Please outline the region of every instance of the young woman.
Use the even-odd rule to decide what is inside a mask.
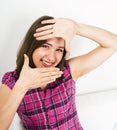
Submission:
[[[75,103],[75,81],[80,77],[92,70],[101,64],[113,54],[117,49],[117,35],[110,32],[106,30],[96,27],[88,25],[78,23],[70,19],[61,18],[55,19],[49,16],[43,16],[35,21],[32,25],[28,31],[20,48],[17,57],[17,65],[15,70],[5,73],[2,79],[2,86],[0,89],[0,129],[4,130],[8,129],[11,123],[16,112],[17,112],[22,122],[24,129],[29,130],[83,130],[83,129],[79,121]],[[70,48],[70,42],[74,35],[79,35],[93,40],[99,44],[99,46],[87,54],[66,60],[66,56],[69,52]]]

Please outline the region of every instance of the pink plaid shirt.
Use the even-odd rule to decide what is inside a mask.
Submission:
[[[76,108],[75,101],[75,83],[71,76],[70,70],[67,60],[64,65],[63,75],[64,75],[63,79],[58,79],[54,82],[51,83],[47,85],[47,89],[45,93],[41,88],[40,88],[29,90],[25,95],[21,102],[17,111],[18,114],[21,120],[23,125],[26,130],[83,130],[79,121]],[[5,74],[2,79],[2,84],[5,84],[12,89],[14,85],[18,78],[18,75],[16,70],[14,71],[13,71],[5,73]]]

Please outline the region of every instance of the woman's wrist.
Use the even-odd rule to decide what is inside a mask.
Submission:
[[[18,94],[19,92],[19,95],[24,95],[28,90],[28,88],[20,83],[18,82],[16,82],[15,87],[14,85],[13,92],[14,92]]]
[[[81,23],[75,22],[75,27],[76,35],[82,35],[82,27],[83,25]]]

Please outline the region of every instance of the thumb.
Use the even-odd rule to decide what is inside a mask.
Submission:
[[[66,52],[70,52],[70,43],[67,39],[65,45]]]
[[[24,61],[23,68],[26,67],[24,68],[29,68],[29,58],[25,53],[24,55]]]
[[[67,39],[65,45],[66,52],[66,54],[65,58],[68,59],[70,55],[70,43]]]

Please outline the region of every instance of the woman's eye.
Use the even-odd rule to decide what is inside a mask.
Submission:
[[[42,45],[43,48],[48,48],[50,47],[46,45]]]
[[[63,52],[63,50],[61,49],[56,50],[59,52]]]

